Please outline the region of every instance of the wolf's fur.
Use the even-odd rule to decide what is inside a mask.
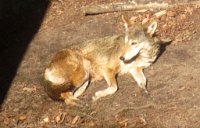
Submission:
[[[144,76],[143,69],[151,65],[155,60],[159,52],[159,44],[153,40],[153,35],[157,26],[157,22],[153,21],[150,25],[143,25],[135,23],[131,23],[131,21],[123,17],[122,18],[126,29],[125,34],[121,35],[110,36],[98,39],[95,39],[84,42],[82,46],[73,46],[70,48],[62,50],[56,54],[54,58],[51,62],[49,66],[45,71],[45,79],[48,84],[46,85],[47,93],[52,97],[58,98],[65,99],[66,103],[69,103],[69,97],[67,93],[70,93],[70,96],[76,98],[82,94],[86,88],[90,80],[95,81],[104,78],[108,84],[108,88],[100,91],[96,92],[92,100],[96,100],[102,97],[112,94],[116,92],[118,87],[117,86],[116,76],[121,75],[126,73],[130,73],[136,81],[138,85],[146,91],[146,77]]]

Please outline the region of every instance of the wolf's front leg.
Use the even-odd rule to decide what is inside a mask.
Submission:
[[[117,82],[115,77],[116,75],[114,71],[115,70],[109,69],[108,68],[105,74],[104,73],[104,78],[106,81],[109,87],[106,89],[99,91],[98,91],[94,94],[96,95],[92,97],[93,101],[95,101],[102,97],[104,97],[108,95],[114,94],[117,90],[118,86],[117,88]]]
[[[133,69],[132,67],[130,71],[129,71],[136,81],[139,87],[140,87],[145,90],[146,93],[148,93],[146,85],[147,81],[146,83],[146,78],[143,72],[143,68],[139,67],[133,67]]]

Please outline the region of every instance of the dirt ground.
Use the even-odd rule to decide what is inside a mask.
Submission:
[[[200,89],[199,85],[200,81],[200,38],[200,8],[195,5],[182,5],[163,11],[161,16],[161,10],[145,10],[138,12],[133,11],[109,13],[97,15],[85,16],[81,10],[86,5],[91,5],[95,4],[116,2],[118,0],[101,0],[89,1],[52,0],[41,26],[38,32],[29,45],[17,71],[17,73],[7,94],[7,97],[4,102],[0,111],[0,127],[5,128],[9,127],[30,128],[38,127],[39,128],[66,128],[70,127],[85,128],[103,128],[119,128],[123,127],[136,128],[200,128]],[[120,34],[124,32],[123,24],[120,18],[122,14],[131,17],[138,17],[137,21],[145,22],[155,18],[158,22],[158,27],[157,36],[160,38],[170,38],[172,44],[161,44],[161,53],[157,61],[150,67],[145,70],[145,74],[148,80],[148,89],[150,93],[147,95],[136,95],[138,88],[135,81],[128,75],[118,77],[119,90],[114,95],[103,98],[93,103],[91,99],[95,92],[106,87],[106,83],[104,80],[90,84],[87,90],[80,98],[86,105],[82,107],[69,107],[63,102],[54,101],[48,97],[43,88],[43,72],[55,52],[70,45],[82,43],[85,40],[103,37],[109,35]],[[175,1],[165,0],[167,2],[173,2]]]

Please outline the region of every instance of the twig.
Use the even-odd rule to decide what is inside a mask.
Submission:
[[[111,12],[124,11],[136,10],[147,9],[165,9],[170,7],[172,6],[167,3],[156,3],[144,4],[140,4],[124,3],[112,3],[110,4],[93,5],[84,7],[84,11],[85,15],[91,15],[105,13]]]
[[[69,110],[69,114],[70,113],[77,115],[84,116],[94,120],[98,120],[98,119],[84,112],[82,112],[74,110]]]
[[[152,104],[148,104],[143,106],[137,107],[126,107],[122,108],[115,112],[115,115],[120,113],[124,111],[131,110],[136,110],[143,109],[151,107],[154,107],[156,105]]]
[[[124,11],[137,10],[148,9],[146,10],[151,9],[166,9],[171,8],[177,5],[194,4],[200,6],[200,1],[193,1],[195,2],[183,3],[172,4],[164,3],[156,3],[140,4],[127,3],[113,3],[105,4],[95,5],[85,6],[83,9],[84,14],[87,15],[92,15],[106,13],[113,12]]]

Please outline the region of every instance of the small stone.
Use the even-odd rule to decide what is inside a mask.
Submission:
[[[49,121],[49,117],[46,117],[42,120],[46,123],[50,122]]]

